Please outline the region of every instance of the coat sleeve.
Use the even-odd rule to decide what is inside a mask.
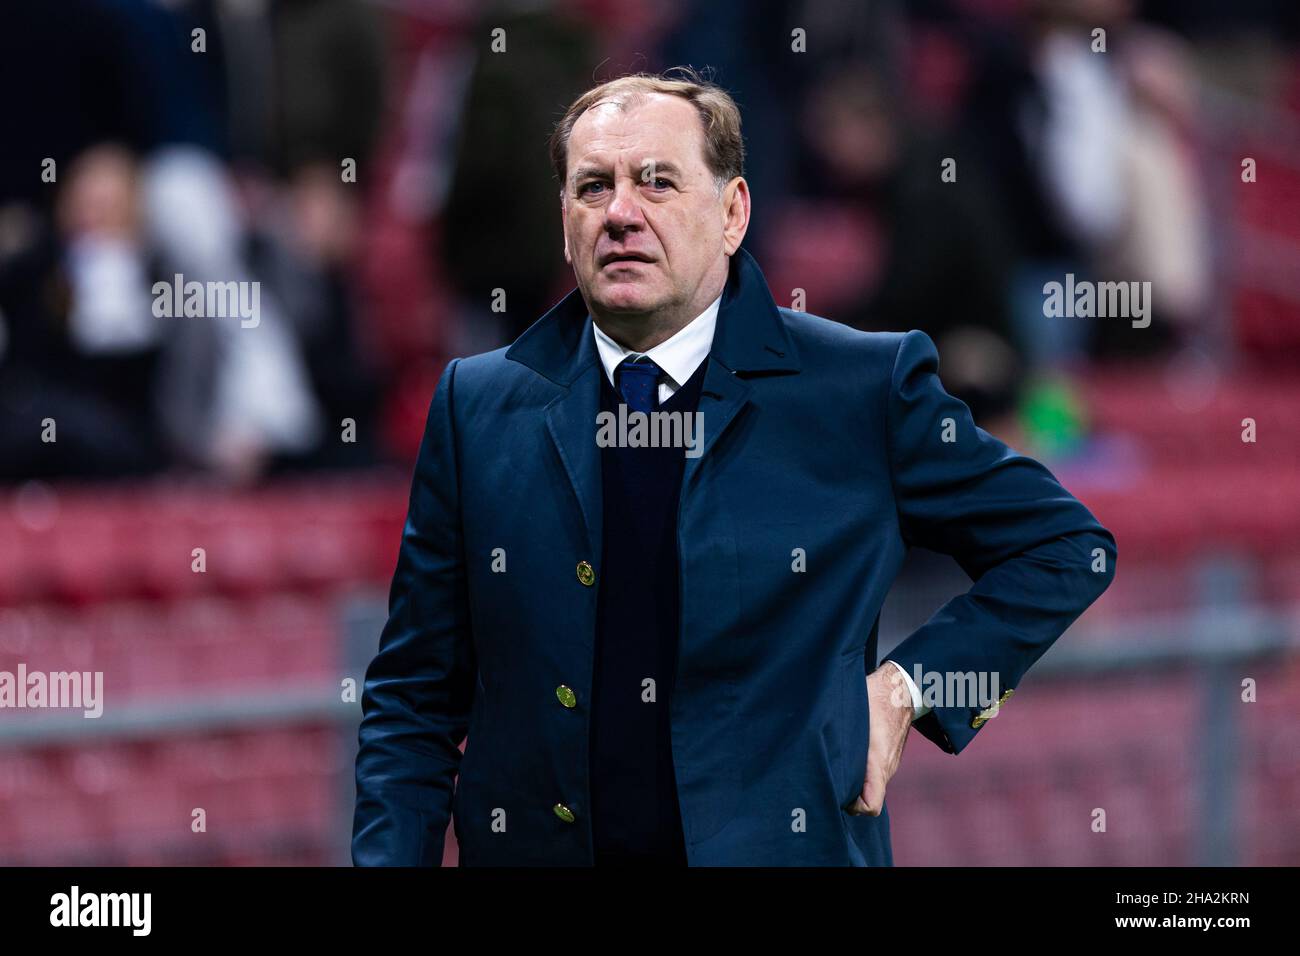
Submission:
[[[1082,612],[1103,593],[1115,574],[1116,544],[1110,532],[1038,462],[1017,452],[975,425],[967,405],[945,392],[938,375],[939,357],[927,334],[914,330],[902,336],[895,359],[888,398],[888,438],[891,475],[901,532],[906,543],[953,556],[974,583],[966,593],[953,598],[887,656],[913,674],[939,674],[945,693],[949,686],[971,687],[970,677],[996,678],[999,696],[1018,686],[1023,675]],[[977,718],[985,706],[968,694],[960,707],[952,696],[941,700],[912,726],[947,752],[958,754],[985,723]]]
[[[415,469],[402,541],[389,595],[388,618],[380,636],[378,651],[365,675],[356,770],[357,795],[351,848],[354,865],[440,866],[453,791],[477,681],[477,667],[469,626],[460,514],[459,480],[453,418],[453,383],[458,359],[446,367],[433,397]]]

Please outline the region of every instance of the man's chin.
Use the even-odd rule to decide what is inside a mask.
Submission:
[[[605,289],[596,299],[595,304],[604,312],[610,314],[646,314],[654,312],[663,306],[663,296],[650,294],[648,290],[636,289]]]

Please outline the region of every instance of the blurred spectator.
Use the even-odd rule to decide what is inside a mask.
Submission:
[[[951,168],[957,179],[945,181],[943,163],[957,151],[910,122],[877,70],[865,63],[849,63],[814,86],[805,110],[802,130],[815,167],[807,172],[808,195],[836,198],[870,223],[879,251],[862,274],[870,277],[855,302],[830,314],[854,326],[872,331],[921,328],[931,335],[943,356],[965,353],[960,366],[945,364],[945,383],[968,404],[981,423],[1012,410],[1022,362],[1007,305],[1007,285],[1013,260],[997,209],[987,201],[988,191],[976,161],[960,161]]]
[[[357,302],[352,266],[361,237],[359,201],[340,181],[337,169],[324,163],[302,168],[278,201],[283,210],[266,226],[253,228],[248,245],[251,269],[280,302],[297,339],[313,393],[320,404],[327,429],[324,440],[302,454],[281,456],[272,466],[277,471],[319,467],[365,467],[382,459],[378,438],[378,379],[365,341],[358,331],[358,317],[366,314]],[[354,441],[338,441],[345,420],[356,422]]]
[[[1017,264],[1012,280],[1012,315],[1031,364],[1042,367],[1081,361],[1087,353],[1136,355],[1162,351],[1204,327],[1211,302],[1207,218],[1192,115],[1194,89],[1184,57],[1171,37],[1134,24],[1132,4],[1123,0],[1034,0],[1025,18],[1011,27],[964,23],[975,57],[974,75],[962,114],[962,144],[992,176],[993,197],[1009,227]],[[1049,319],[1043,313],[1043,284],[1063,281],[1067,272],[1092,281],[1151,282],[1154,317],[1148,328],[1136,328],[1121,319]]]
[[[192,461],[241,483],[255,479],[276,454],[304,454],[322,440],[322,422],[290,323],[271,289],[258,289],[260,311],[255,325],[246,326],[242,319],[215,317],[169,319],[173,329],[169,365],[159,396],[172,442]],[[223,168],[203,151],[177,148],[160,152],[148,163],[144,206],[166,275],[180,274],[188,282],[257,283],[244,254],[245,235],[233,187]]]
[[[441,218],[442,255],[447,275],[466,304],[467,321],[501,326],[493,337],[499,342],[511,341],[554,304],[564,280],[563,238],[559,215],[560,184],[555,181],[546,148],[551,129],[563,110],[589,83],[594,50],[588,28],[564,14],[544,9],[511,10],[507,5],[484,15],[472,36],[477,55],[462,108],[450,186]],[[506,291],[506,311],[502,314],[490,312],[496,288]],[[506,54],[491,52],[492,30],[503,29]]]
[[[0,303],[7,317],[0,388],[0,475],[6,480],[64,475],[97,476],[149,473],[166,463],[160,424],[153,401],[164,329],[151,313],[151,275],[138,208],[137,168],[131,155],[119,146],[101,146],[87,151],[64,168],[65,181],[52,221],[23,206],[9,207],[0,230]]]
[[[1102,281],[1150,281],[1152,292],[1152,323],[1143,329],[1121,321],[1098,319],[1089,324],[1093,354],[1148,354],[1188,338],[1207,317],[1210,265],[1203,185],[1197,161],[1194,116],[1196,89],[1185,53],[1172,36],[1133,22],[1133,5],[1125,0],[1040,0],[1039,38],[1034,60],[1046,100],[1039,149],[1044,177],[1063,222],[1083,252],[1092,277]]]

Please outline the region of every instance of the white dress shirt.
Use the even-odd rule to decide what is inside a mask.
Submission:
[[[660,380],[658,400],[661,405],[691,377],[708,355],[712,344],[721,298],[721,293],[701,314],[668,339],[645,352],[637,352],[621,345],[611,338],[593,321],[593,330],[597,348],[610,383],[616,390],[615,371],[626,358],[648,356],[664,373]],[[931,708],[923,704],[921,692],[912,678],[900,664],[891,660],[903,677],[910,691],[914,710],[914,720],[928,713]]]
[[[615,370],[628,357],[649,357],[665,374],[660,378],[658,399],[661,404],[684,384],[699,367],[711,349],[721,298],[721,293],[702,313],[668,339],[645,352],[637,352],[627,348],[614,341],[593,322],[596,344],[609,381],[616,391]]]

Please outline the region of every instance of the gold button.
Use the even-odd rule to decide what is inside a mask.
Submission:
[[[576,570],[579,581],[585,586],[590,586],[594,583],[595,577],[595,573],[591,564],[584,560],[578,563]]]
[[[557,803],[553,808],[554,813],[561,819],[569,823],[574,822],[575,817],[571,810],[562,804]]]
[[[560,685],[556,690],[556,696],[565,708],[573,708],[576,704],[576,696],[572,690],[565,685]]]
[[[972,719],[971,725],[972,729],[979,729],[989,719],[994,716],[997,711],[1009,698],[1014,693],[1014,689],[1007,689],[1001,696],[997,704],[993,707],[988,708]]]

